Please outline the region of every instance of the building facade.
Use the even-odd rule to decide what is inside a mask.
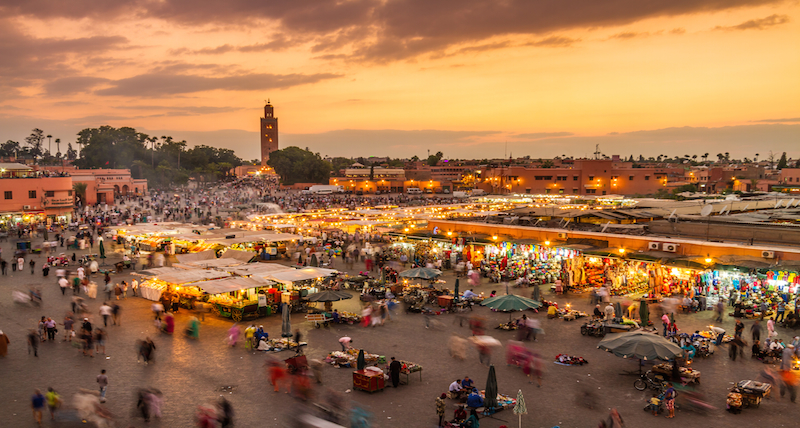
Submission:
[[[264,116],[260,120],[261,160],[262,166],[266,166],[270,154],[278,149],[278,120],[274,115],[274,108],[268,101],[264,108]]]
[[[82,201],[78,194],[76,202],[82,205],[113,204],[116,197],[145,195],[147,191],[147,180],[132,178],[130,170],[126,169],[78,169],[72,166],[62,167],[51,167],[42,167],[53,173],[65,173],[71,176],[73,184],[82,183],[86,185],[85,194]]]
[[[609,160],[576,160],[571,164],[564,164],[560,167],[544,168],[515,165],[490,168],[482,171],[479,187],[489,193],[498,194],[509,193],[532,194],[561,194],[599,196],[606,195],[641,195],[652,194],[666,187],[671,178],[684,179],[684,168],[634,168],[632,163]]]
[[[4,227],[35,222],[70,222],[74,202],[74,198],[72,186],[72,178],[66,173],[53,173],[46,171],[39,171],[25,165],[12,163],[10,164],[0,164],[0,226]]]

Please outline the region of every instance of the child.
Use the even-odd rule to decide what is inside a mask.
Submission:
[[[659,398],[658,393],[653,393],[653,395],[651,399],[650,400],[650,407],[654,416],[657,416],[658,412],[660,408],[660,404],[661,400]]]

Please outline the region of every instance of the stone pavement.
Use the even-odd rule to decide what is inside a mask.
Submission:
[[[62,297],[53,275],[43,278],[39,268],[44,257],[38,257],[35,276],[28,270],[0,277],[0,327],[10,338],[9,355],[0,361],[0,427],[35,427],[30,410],[30,396],[35,388],[53,387],[68,399],[79,388],[96,389],[95,377],[102,368],[108,370],[109,386],[106,404],[121,426],[146,427],[143,421],[132,416],[136,401],[135,392],[142,387],[158,387],[164,394],[163,418],[148,425],[156,427],[194,427],[193,417],[196,406],[225,396],[234,404],[236,427],[288,427],[289,416],[303,410],[296,400],[283,393],[274,393],[266,381],[262,365],[270,356],[224,345],[224,336],[232,321],[207,315],[197,342],[176,333],[173,338],[155,333],[149,301],[130,297],[122,302],[122,326],[108,326],[107,356],[83,357],[79,350],[59,341],[42,343],[38,359],[27,354],[24,334],[43,314],[61,321],[69,308],[70,296]],[[545,358],[543,388],[528,383],[518,368],[506,366],[500,349],[494,354],[500,392],[514,396],[522,389],[529,412],[523,419],[523,427],[594,428],[613,406],[619,409],[628,427],[707,426],[797,426],[798,407],[787,400],[768,399],[757,409],[746,409],[739,416],[724,412],[725,394],[734,381],[757,378],[764,365],[746,358],[731,362],[724,347],[708,360],[697,359],[694,367],[702,372],[701,390],[718,409],[705,416],[680,411],[673,421],[641,411],[650,395],[633,389],[634,376],[619,375],[623,370],[636,370],[636,361],[625,360],[596,349],[598,338],[580,336],[581,321],[547,320],[543,313],[535,316],[541,319],[546,334],[530,345]],[[432,427],[436,425],[434,398],[446,390],[449,383],[468,374],[483,389],[488,369],[478,362],[477,353],[471,349],[465,361],[454,360],[448,355],[445,344],[452,333],[470,335],[466,326],[459,326],[455,315],[437,316],[431,328],[425,329],[423,315],[399,313],[384,326],[372,328],[344,325],[314,330],[300,314],[292,314],[292,325],[303,329],[309,345],[305,353],[311,358],[323,358],[329,351],[339,349],[338,338],[348,334],[365,351],[420,363],[424,368],[422,379],[412,374],[409,385],[373,394],[345,391],[352,388],[351,370],[323,366],[323,386],[317,391],[324,395],[329,388],[374,413],[372,427]],[[12,303],[10,290],[35,285],[42,289],[44,300],[42,307],[26,307]],[[156,363],[148,366],[136,362],[135,340],[151,336],[156,344]],[[509,317],[477,306],[473,312],[487,318],[488,333],[505,343],[514,333],[490,329]],[[710,311],[701,314],[676,316],[682,331],[693,331],[709,324],[714,314]],[[483,428],[518,425],[516,416],[508,411],[480,420]],[[551,363],[559,352],[585,357],[590,364],[579,367],[565,367]],[[586,296],[555,297],[546,292],[547,299],[590,311]],[[577,397],[586,388],[594,391],[599,405],[593,410],[580,406]],[[256,320],[273,336],[280,334],[280,317],[274,316]],[[103,323],[97,312],[103,300],[89,301],[93,321]],[[191,315],[182,310],[176,317],[176,331],[180,331]],[[358,308],[358,298],[333,304],[348,311]],[[488,293],[494,289],[502,293],[500,284],[484,284],[475,291]],[[87,425],[45,420],[44,425],[67,427]],[[113,276],[114,282],[132,278],[127,273]],[[728,318],[723,327],[732,332],[733,320]],[[293,354],[284,351],[274,356],[285,359]],[[453,278],[449,273],[444,277],[452,289]],[[529,290],[511,289],[518,294],[529,295]],[[447,416],[452,417],[452,402],[448,402]],[[0,243],[7,255],[11,245]],[[784,340],[790,335],[779,329]]]

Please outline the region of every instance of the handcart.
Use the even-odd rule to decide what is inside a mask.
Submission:
[[[586,335],[598,337],[605,337],[606,333],[605,325],[600,321],[593,321],[582,324],[580,331],[582,335]]]
[[[731,390],[733,393],[737,393],[741,395],[741,399],[742,407],[753,407],[758,408],[762,400],[769,397],[771,390],[771,384],[759,382],[751,380],[742,380],[735,385]]]
[[[327,313],[318,313],[314,314],[310,314],[306,315],[306,319],[314,324],[315,328],[319,328],[322,326],[329,327],[333,319],[329,317]]]

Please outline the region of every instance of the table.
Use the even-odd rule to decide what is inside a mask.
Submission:
[[[140,296],[148,300],[155,301],[159,301],[161,297],[162,291],[161,289],[152,288],[150,287],[141,285],[139,288]]]
[[[410,374],[415,372],[405,370],[401,370],[400,374],[405,376],[405,380],[404,384],[401,380],[401,384],[407,385],[409,384],[409,380]],[[420,381],[422,381],[422,369],[420,366],[420,369],[415,371],[419,373]]]
[[[442,296],[438,296],[437,301],[439,306],[442,307],[449,308],[452,304],[454,296],[444,295],[440,295]]]
[[[358,370],[353,372],[353,389],[359,389],[370,393],[383,390],[385,387],[384,375],[382,371],[364,370]]]

